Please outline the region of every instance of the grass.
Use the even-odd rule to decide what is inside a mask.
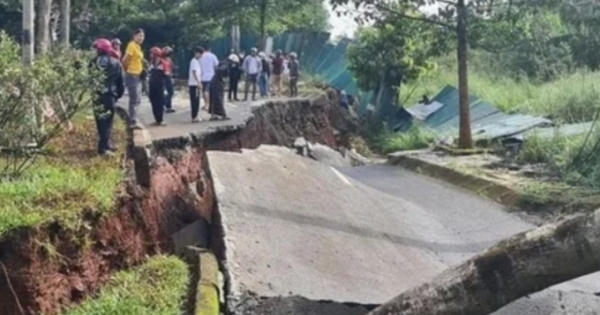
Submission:
[[[386,154],[399,151],[403,151],[423,149],[429,147],[434,140],[434,134],[423,127],[412,126],[407,132],[396,133],[384,127],[382,131],[376,133],[371,142],[374,149],[381,153]]]
[[[516,157],[517,161],[522,163],[539,164],[546,164],[558,169],[562,169],[567,168],[579,151],[579,150],[583,144],[584,136],[567,137],[557,134],[550,138],[543,138],[534,133],[528,137],[523,146]]]
[[[62,315],[179,315],[182,311],[189,279],[189,273],[187,265],[178,258],[169,256],[156,256],[149,259],[144,265],[131,270],[118,272],[105,287],[101,289],[97,297],[85,301],[80,305],[69,309]]]
[[[96,155],[97,136],[94,121],[83,118],[74,121],[74,129],[58,136],[47,146],[48,154],[40,158],[19,179],[0,181],[0,240],[11,230],[35,226],[58,220],[65,227],[77,227],[83,211],[92,211],[100,213],[107,213],[114,207],[115,191],[122,179],[123,173],[119,156],[112,158],[103,158]],[[124,147],[126,137],[125,126],[116,118],[113,136],[114,143]]]
[[[550,138],[542,138],[534,134],[527,139],[515,159],[518,162],[522,164],[543,164],[563,182],[569,185],[596,190],[600,188],[600,158],[597,153],[598,146],[600,143],[600,135],[597,131],[591,134],[590,138],[585,142],[586,135],[581,135],[568,137],[557,134]]]
[[[567,123],[587,121],[591,120],[600,104],[600,73],[582,71],[562,77],[554,81],[543,83],[533,83],[525,78],[519,79],[512,78],[502,74],[474,56],[469,64],[469,92],[494,105],[506,112],[521,112],[550,118],[560,123]],[[457,86],[457,77],[456,64],[454,58],[447,57],[438,61],[439,67],[432,73],[416,81],[402,86],[400,100],[407,106],[411,106],[419,101],[422,95],[433,96],[447,84]]]

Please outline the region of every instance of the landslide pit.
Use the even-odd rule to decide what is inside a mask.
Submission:
[[[154,142],[150,148],[150,188],[142,188],[135,180],[133,162],[129,160],[126,179],[119,189],[114,213],[101,217],[88,210],[78,230],[68,230],[54,222],[35,228],[14,231],[0,241],[0,258],[6,271],[0,277],[0,308],[2,314],[15,315],[59,314],[62,306],[81,301],[98,290],[114,272],[143,263],[151,255],[175,252],[173,234],[198,221],[207,223],[207,244],[220,260],[225,259],[225,250],[212,180],[206,157],[207,150],[237,151],[243,148],[253,149],[262,144],[291,146],[298,137],[335,148],[348,146],[348,136],[356,131],[356,124],[347,114],[326,97],[315,100],[294,100],[268,103],[255,109],[252,116],[242,128],[222,128],[205,135],[189,135]],[[287,303],[299,303],[302,299],[286,298]],[[262,301],[261,306],[267,310],[271,302]],[[308,301],[322,306],[326,307],[328,303]],[[353,309],[352,305],[340,305],[339,307]]]

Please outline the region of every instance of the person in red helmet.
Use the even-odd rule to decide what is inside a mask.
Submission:
[[[112,56],[119,60],[121,60],[122,55],[121,51],[121,47],[122,43],[121,42],[118,38],[115,38],[111,40],[111,44],[113,49]]]
[[[165,110],[164,108],[165,100],[165,83],[167,79],[166,71],[168,71],[168,67],[167,63],[163,57],[163,50],[158,47],[152,47],[150,50],[150,56],[148,72],[149,74],[148,90],[153,114],[155,119],[154,126],[162,126],[166,125],[163,119]]]
[[[96,51],[96,55],[90,62],[90,67],[100,70],[103,73],[104,81],[96,93],[94,113],[98,134],[98,153],[101,155],[114,155],[114,150],[110,145],[111,134],[115,111],[115,105],[118,99],[122,97],[125,89],[124,78],[124,72],[122,67],[120,61],[112,56],[114,50],[110,41],[101,37],[95,41],[93,46]]]

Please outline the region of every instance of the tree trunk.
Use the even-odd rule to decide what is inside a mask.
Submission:
[[[39,0],[38,5],[36,19],[36,54],[46,54],[50,47],[50,21],[52,5],[52,0]]]
[[[459,140],[458,142],[459,148],[466,149],[472,148],[473,144],[472,139],[470,121],[470,113],[468,89],[467,55],[467,27],[466,29],[467,18],[465,0],[458,0],[457,5],[457,27],[456,29],[458,41],[457,50],[458,65],[459,99],[459,116],[460,120],[459,135]]]
[[[54,49],[56,45],[57,46],[58,42],[55,41],[54,34],[59,34],[60,22],[60,8],[58,4],[54,3],[53,3],[51,11],[50,20],[50,27],[49,31],[50,37],[50,49]]]
[[[35,17],[35,9],[34,0],[23,0],[23,23],[22,48],[22,61],[24,66],[27,67],[31,65],[33,61],[34,57],[34,29],[35,25],[34,21]]]
[[[489,249],[459,266],[449,269],[430,282],[405,292],[371,312],[370,315],[487,315],[520,298],[560,283],[600,270],[600,209],[593,213],[577,216],[555,224],[550,224],[514,236],[498,243]]]
[[[60,16],[59,21],[60,19],[59,43],[61,46],[66,48],[69,47],[70,39],[70,24],[71,0],[60,0]]]
[[[259,49],[260,51],[264,51],[266,46],[266,19],[268,0],[263,0],[261,1],[260,10],[260,45]]]

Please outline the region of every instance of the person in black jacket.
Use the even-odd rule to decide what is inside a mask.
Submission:
[[[96,94],[94,113],[99,138],[98,145],[98,153],[101,155],[114,155],[114,149],[110,145],[110,141],[115,111],[115,105],[118,99],[123,96],[125,87],[124,80],[124,72],[122,67],[120,61],[113,57],[113,49],[110,41],[102,38],[95,41],[94,46],[98,54],[90,61],[90,67],[100,70],[104,76],[104,82],[100,87]]]
[[[210,120],[225,120],[229,119],[226,114],[224,106],[224,93],[223,78],[227,75],[228,67],[228,62],[221,62],[215,70],[215,74],[212,79],[209,86],[210,91],[209,96],[209,112],[211,116]]]
[[[238,90],[239,81],[241,77],[242,73],[240,57],[233,53],[228,57],[228,61],[229,65],[228,68],[229,84],[228,99],[230,101],[234,100],[239,101],[237,94]]]
[[[148,70],[149,79],[148,84],[148,92],[153,114],[155,121],[152,125],[155,126],[162,126],[166,125],[164,121],[164,114],[165,110],[164,106],[165,102],[165,84],[167,77],[166,73],[167,63],[162,55],[162,49],[158,47],[154,47],[150,49],[150,60]]]

